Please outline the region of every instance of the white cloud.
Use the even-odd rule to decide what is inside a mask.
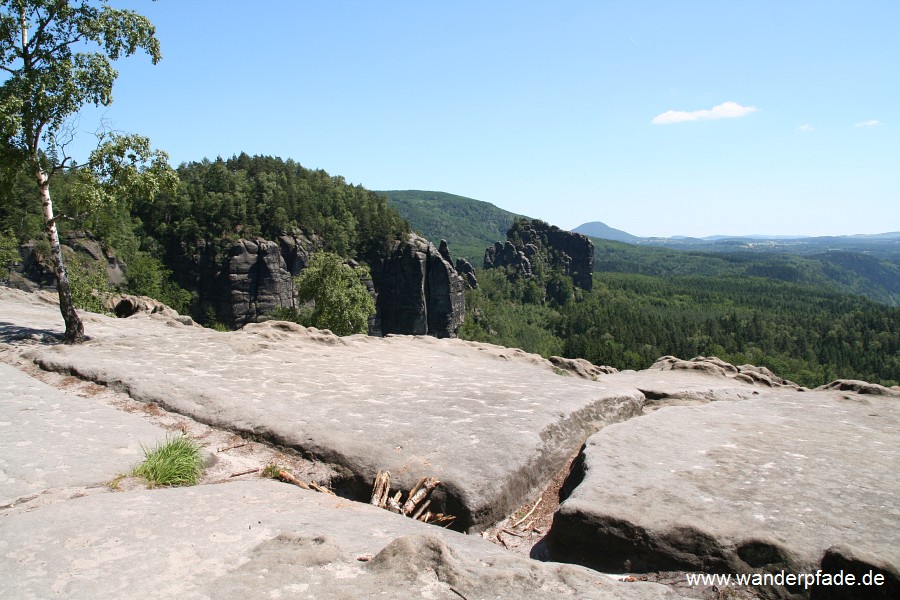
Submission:
[[[858,127],[868,128],[878,126],[882,124],[880,121],[872,119],[873,120],[868,120],[856,123],[855,126]]]
[[[811,132],[815,130],[814,127],[813,127],[808,124],[804,124],[797,128],[797,131],[804,132],[802,133],[807,133]]]
[[[708,120],[713,120],[727,118],[735,118],[744,116],[759,110],[758,108],[751,106],[743,106],[735,102],[728,101],[721,104],[710,109],[698,110],[689,112],[685,111],[676,111],[670,110],[655,117],[652,121],[653,124],[668,124],[691,121]]]

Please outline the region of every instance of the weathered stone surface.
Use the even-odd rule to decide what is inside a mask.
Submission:
[[[465,304],[464,299],[465,280],[455,269],[450,259],[449,249],[444,241],[439,249],[425,239],[411,233],[407,240],[394,242],[386,259],[372,269],[373,278],[378,294],[377,306],[382,334],[429,335],[437,337],[455,337],[464,317]]]
[[[276,242],[259,238],[235,240],[225,247],[215,243],[198,242],[196,253],[168,256],[175,278],[181,286],[196,293],[201,315],[211,314],[220,322],[232,327],[240,327],[249,322],[256,322],[279,307],[291,308],[296,306],[296,297],[292,278],[308,265],[310,255],[323,247],[322,240],[298,230],[279,236]]]
[[[477,289],[477,280],[474,268],[468,261],[462,258],[458,258],[455,265],[458,273],[464,277],[467,287],[471,289]]]
[[[142,445],[152,447],[166,436],[166,431],[145,422],[139,416],[122,412],[112,408],[92,403],[76,396],[68,395],[31,378],[12,366],[0,362],[0,479],[0,506],[8,505],[53,488],[95,485],[110,481],[118,475],[131,470],[143,457]],[[13,597],[1,593],[0,597]]]
[[[677,593],[655,584],[619,583],[581,567],[531,561],[509,553],[481,539],[422,524],[371,506],[310,492],[269,480],[93,495],[6,516],[0,522],[0,596],[7,598],[71,597],[76,598],[312,598],[316,600],[347,598],[432,598],[443,599],[512,597],[539,599],[557,597],[628,599],[679,598]]]
[[[561,270],[572,279],[574,286],[587,290],[592,290],[592,279],[594,255],[593,243],[587,236],[563,230],[536,219],[529,222],[515,222],[507,233],[508,240],[504,243],[498,242],[486,249],[483,268],[488,269],[503,266],[513,266],[527,276],[531,274],[532,262],[542,257],[550,266]]]
[[[186,325],[199,327],[191,317],[182,315],[170,307],[150,297],[127,294],[116,294],[106,299],[105,307],[119,318],[127,318],[138,314],[159,316],[172,319]]]
[[[502,243],[498,241],[492,246],[486,248],[483,264],[484,269],[489,269],[501,267],[512,267],[525,276],[530,276],[532,273],[531,263],[524,251],[518,249],[509,241]]]
[[[698,570],[729,573],[788,572],[803,573],[856,559],[857,565],[880,570],[894,587],[900,583],[900,447],[897,443],[900,421],[896,398],[834,392],[801,392],[757,386],[758,395],[744,400],[662,408],[646,416],[606,428],[590,438],[584,451],[583,479],[557,513],[549,541],[553,559],[571,561],[613,571]],[[866,590],[867,597],[894,597],[883,593],[896,587]],[[765,591],[772,596],[786,596],[788,591],[776,588]]]
[[[557,356],[551,356],[549,359],[552,364],[558,368],[566,371],[583,378],[592,380],[596,380],[599,376],[617,373],[619,370],[613,367],[595,365],[584,359],[580,358],[573,359]]]
[[[750,365],[735,366],[716,357],[698,357],[688,360],[684,360],[671,356],[665,356],[657,360],[649,369],[662,371],[683,370],[701,372],[706,374],[733,378],[737,380],[752,384],[761,384],[768,387],[790,388],[791,389],[800,390],[801,386],[777,376],[767,368]]]
[[[229,293],[225,307],[227,318],[226,322],[234,326],[240,326],[258,319],[280,307],[293,307],[295,294],[292,277],[282,256],[277,243],[261,239],[245,240],[234,242],[228,252],[228,257],[223,263],[223,272]]]
[[[104,247],[92,236],[83,232],[71,232],[61,239],[61,248],[66,261],[77,255],[88,262],[103,265],[111,284],[116,286],[124,283],[127,277],[127,266],[108,249]],[[42,250],[40,245],[32,241],[19,247],[20,261],[15,269],[24,279],[16,279],[21,289],[32,290],[44,288],[56,288],[56,277],[48,246]]]
[[[85,326],[92,340],[77,346],[37,346],[30,356],[43,367],[126,389],[133,398],[154,403],[205,423],[249,433],[343,467],[348,474],[343,492],[355,497],[368,496],[376,472],[390,470],[398,487],[409,490],[421,476],[435,476],[443,482],[434,497],[434,509],[458,516],[461,528],[479,530],[504,517],[534,496],[596,429],[639,413],[643,396],[636,390],[555,374],[553,365],[539,356],[500,347],[448,339],[396,336],[382,338],[355,336],[343,338],[282,322],[251,324],[238,332],[222,333],[138,316],[123,320],[87,314]],[[13,290],[0,290],[0,308],[6,328],[62,331],[62,319],[54,308]]]
[[[880,385],[857,380],[842,380],[833,381],[823,386],[816,388],[817,391],[826,391],[830,390],[841,391],[851,391],[859,394],[889,396],[900,399],[900,389],[887,388]]]

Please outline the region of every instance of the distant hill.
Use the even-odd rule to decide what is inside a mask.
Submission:
[[[485,249],[489,245],[506,239],[506,232],[519,215],[499,208],[490,203],[442,192],[413,190],[392,190],[376,192],[386,196],[389,202],[410,224],[414,229],[436,244],[442,239],[447,240],[452,256],[466,258],[477,268],[481,268]]]
[[[711,277],[734,278],[758,277],[790,283],[817,286],[839,292],[865,296],[877,302],[891,306],[900,306],[900,261],[890,257],[891,241],[881,251],[889,257],[882,258],[865,252],[850,250],[827,250],[827,245],[781,245],[763,248],[749,248],[742,244],[727,245],[723,243],[702,245],[666,246],[650,243],[631,244],[592,237],[595,248],[595,271],[602,272],[645,275],[656,277]]]
[[[641,238],[598,222],[584,224],[573,230],[593,238],[595,248],[595,271],[663,277],[689,276],[738,278],[757,277],[797,284],[817,286],[836,291],[864,296],[883,304],[900,307],[900,233],[783,239],[774,236],[689,238]],[[487,202],[436,191],[379,191],[412,227],[434,242],[447,239],[453,257],[464,257],[480,270],[483,262],[484,249],[496,241],[506,239],[506,231],[519,215],[499,208]]]
[[[630,243],[638,243],[641,238],[620,230],[610,227],[604,223],[597,221],[582,224],[574,229],[574,232],[583,234],[591,237],[615,241]]]

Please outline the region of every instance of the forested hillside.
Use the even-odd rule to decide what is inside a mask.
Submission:
[[[202,319],[183,292],[173,287],[171,272],[182,267],[183,258],[195,255],[200,245],[226,247],[230,240],[258,236],[273,239],[283,232],[298,229],[323,239],[325,249],[347,258],[369,261],[377,258],[387,242],[409,231],[409,225],[380,195],[320,170],[309,170],[291,160],[243,154],[227,159],[205,160],[183,164],[176,170],[180,181],[175,192],[149,197],[123,198],[98,210],[86,211],[85,192],[74,176],[61,175],[56,178],[53,191],[61,232],[87,231],[111,248],[128,266],[128,280],[124,286],[126,291],[156,297]],[[0,188],[0,231],[8,232],[20,242],[42,238],[40,206],[33,179],[16,172],[4,172]]]
[[[600,272],[623,273],[659,276],[747,277],[760,277],[772,280],[820,287],[850,294],[863,295],[877,302],[893,306],[900,306],[900,265],[890,260],[877,258],[866,254],[844,251],[835,251],[805,256],[787,253],[753,252],[742,250],[720,253],[676,250],[659,247],[650,247],[592,238],[595,246],[595,271]]]
[[[716,355],[731,362],[764,365],[782,376],[812,387],[836,378],[856,378],[891,385],[900,383],[900,310],[897,266],[889,260],[855,252],[824,252],[817,255],[688,252],[595,239],[594,291],[574,289],[566,277],[546,266],[536,265],[534,278],[523,278],[502,268],[478,273],[479,287],[468,292],[467,311],[461,337],[517,347],[547,356],[558,354],[622,368],[645,368],[661,355]],[[351,259],[376,260],[385,243],[410,230],[399,209],[430,239],[448,239],[453,253],[480,265],[485,246],[504,237],[515,216],[486,203],[432,192],[390,192],[390,199],[319,170],[309,170],[290,160],[244,154],[230,158],[187,163],[179,166],[177,191],[152,198],[125,198],[98,211],[88,211],[83,190],[72,177],[58,177],[54,189],[61,231],[90,231],[129,265],[124,290],[156,297],[186,312],[191,310],[191,294],[172,284],[171,271],[181,267],[172,258],[199,255],[200,245],[226,247],[231,239],[260,236],[270,239],[296,228],[322,239],[325,248]],[[0,188],[0,229],[20,242],[41,237],[41,219],[33,181],[14,172],[4,172]]]
[[[634,244],[594,237],[596,271],[665,276],[678,275],[695,275],[715,278],[751,276],[824,287],[832,290],[861,295],[884,304],[900,307],[900,251],[893,238],[880,239],[877,235],[840,238],[813,238],[768,244],[762,243],[749,247],[746,241],[724,240],[693,245],[685,243],[679,249],[655,245]],[[432,240],[447,239],[454,255],[464,257],[477,267],[481,266],[485,248],[498,240],[504,240],[506,231],[519,215],[502,210],[489,203],[439,192],[415,191],[381,191],[413,228]]]
[[[521,278],[512,271],[499,269],[479,272],[479,288],[467,293],[468,318],[460,332],[462,338],[518,347],[547,356],[583,357],[594,363],[625,369],[645,369],[663,354],[687,357],[714,355],[733,363],[766,366],[781,376],[807,386],[818,386],[837,378],[861,379],[888,385],[900,384],[900,308],[881,305],[866,299],[811,286],[757,277],[658,276],[618,273],[595,273],[592,292],[574,289],[569,299],[560,304],[546,289],[551,280]]]
[[[441,239],[448,240],[453,257],[463,257],[478,268],[482,264],[485,248],[496,241],[505,239],[506,232],[518,215],[501,209],[489,203],[441,192],[407,190],[403,191],[382,191],[392,206],[422,235],[436,243]]]

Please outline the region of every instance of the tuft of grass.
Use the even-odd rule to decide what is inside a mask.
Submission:
[[[164,443],[158,443],[156,449],[150,450],[144,447],[145,460],[136,467],[132,475],[145,478],[152,486],[173,486],[194,485],[198,483],[203,469],[203,462],[199,447],[197,443],[182,435],[171,439],[167,438]]]
[[[128,476],[125,474],[120,474],[110,481],[106,483],[107,487],[112,491],[121,491],[121,481]]]
[[[278,479],[279,477],[279,472],[284,468],[274,463],[268,465],[264,468],[262,472],[262,476],[267,478]]]

